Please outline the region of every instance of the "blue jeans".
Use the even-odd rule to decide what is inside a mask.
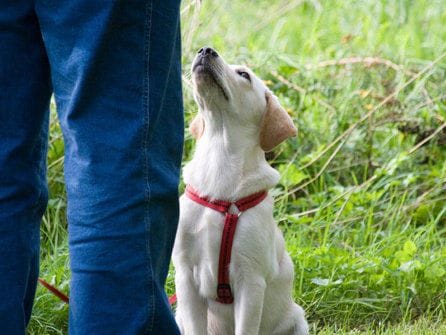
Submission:
[[[46,160],[50,95],[54,93],[65,143],[65,174],[68,202],[69,244],[72,276],[70,298],[69,334],[179,334],[164,289],[178,218],[178,182],[183,140],[183,122],[180,55],[179,0],[0,0],[0,333],[7,335],[23,334],[30,318],[39,266],[39,224],[47,203]]]

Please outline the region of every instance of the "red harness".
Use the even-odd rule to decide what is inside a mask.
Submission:
[[[185,193],[187,197],[201,205],[217,211],[225,215],[224,226],[221,241],[218,270],[217,301],[224,304],[231,304],[233,301],[233,297],[230,285],[229,274],[229,266],[231,258],[231,253],[234,236],[239,216],[245,211],[257,205],[265,199],[268,192],[264,191],[253,194],[233,202],[218,200],[209,200],[209,198],[199,196],[197,192],[189,185],[187,185]],[[239,209],[239,214],[230,214],[229,211],[231,205],[235,205]]]

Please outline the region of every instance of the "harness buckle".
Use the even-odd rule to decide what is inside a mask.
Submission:
[[[231,288],[229,284],[218,284],[217,291],[217,298],[216,300],[221,303],[227,304],[231,304],[233,302],[233,298]]]

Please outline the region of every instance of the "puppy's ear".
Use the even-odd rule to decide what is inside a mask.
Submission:
[[[190,131],[193,137],[198,140],[202,135],[204,131],[204,122],[203,118],[200,113],[198,113],[191,122],[189,128]]]
[[[266,152],[270,151],[279,144],[290,137],[296,136],[297,132],[297,128],[295,127],[291,118],[281,105],[279,103],[276,97],[272,95],[269,91],[266,91],[265,96],[267,102],[266,111],[263,117],[260,132],[260,147]]]

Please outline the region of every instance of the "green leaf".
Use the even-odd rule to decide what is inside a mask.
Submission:
[[[410,256],[412,256],[416,253],[417,249],[417,248],[414,242],[410,240],[409,240],[404,243],[403,250],[404,253]]]
[[[302,172],[294,165],[282,165],[279,167],[279,171],[281,175],[281,184],[287,187],[294,186],[298,184],[309,177],[308,175]]]

